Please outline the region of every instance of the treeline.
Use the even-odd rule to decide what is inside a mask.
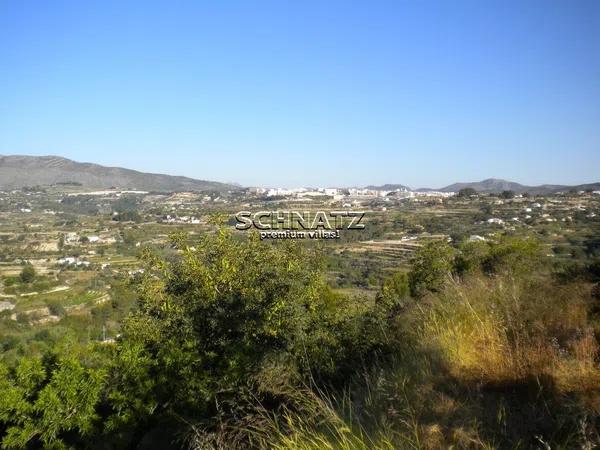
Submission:
[[[505,237],[451,247],[443,242],[430,242],[416,254],[410,271],[386,278],[376,299],[343,296],[331,290],[324,277],[319,251],[289,241],[266,246],[257,239],[239,240],[224,230],[193,241],[186,234],[172,237],[178,256],[165,259],[147,250],[143,254],[145,270],[138,280],[138,308],[125,321],[116,343],[83,345],[66,338],[40,357],[23,357],[14,365],[0,367],[0,432],[3,448],[346,448],[591,448],[598,443],[598,411],[600,407],[600,371],[598,365],[598,280],[592,271],[574,281],[549,264],[536,240]]]

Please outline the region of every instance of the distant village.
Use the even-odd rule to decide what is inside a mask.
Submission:
[[[349,188],[321,187],[311,188],[253,187],[195,192],[156,192],[129,187],[91,190],[75,186],[49,186],[0,191],[0,315],[11,322],[28,323],[34,326],[60,322],[63,317],[80,316],[105,307],[109,299],[114,302],[120,301],[116,287],[143,274],[139,257],[146,247],[170,253],[169,239],[173,232],[184,232],[197,237],[215,230],[215,218],[221,216],[220,224],[231,224],[237,211],[286,210],[318,211],[323,209],[366,212],[364,230],[344,233],[343,239],[330,244],[329,257],[345,271],[332,270],[330,274],[333,285],[344,289],[357,289],[369,293],[389,270],[409,263],[416,250],[431,240],[454,242],[492,241],[500,233],[528,236],[533,235],[544,242],[553,260],[577,261],[598,250],[591,239],[600,225],[600,191],[589,189],[538,195],[511,192],[479,193],[471,189],[448,192],[430,190],[416,191],[392,185],[393,189],[382,187]],[[109,342],[118,332],[117,326],[107,326],[107,337],[102,327],[101,342]],[[345,267],[349,254],[355,267]],[[27,268],[32,274],[28,282]]]
[[[346,198],[355,199],[361,199],[384,198],[390,196],[397,198],[436,197],[450,197],[456,193],[451,192],[425,191],[427,192],[414,191],[404,188],[399,188],[394,190],[390,190],[362,188],[317,188],[313,189],[307,188],[296,188],[292,189],[286,188],[275,188],[251,187],[246,189],[247,192],[254,195],[263,195],[269,197],[284,197],[292,199],[296,198],[300,199],[308,197],[315,197],[326,196],[331,197],[335,200],[341,200]]]

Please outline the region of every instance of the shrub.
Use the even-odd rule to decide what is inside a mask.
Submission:
[[[32,265],[28,264],[21,271],[19,276],[22,283],[30,283],[35,279],[36,273],[35,269]]]
[[[2,447],[7,449],[36,447],[53,448],[64,448],[70,445],[83,446],[83,441],[79,440],[79,436],[84,437],[94,431],[95,422],[98,417],[95,410],[100,397],[104,376],[104,371],[86,368],[75,358],[60,359],[52,369],[39,359],[23,357],[14,371],[0,365],[0,421],[6,425],[6,432],[2,440]]]
[[[533,281],[512,276],[505,276],[487,280],[480,277],[473,277],[461,282],[453,282],[442,292],[430,296],[431,307],[424,312],[420,338],[441,354],[453,376],[495,384],[509,384],[525,380],[532,377],[551,377],[557,389],[564,393],[583,392],[591,394],[586,390],[600,383],[600,371],[595,361],[598,354],[598,347],[588,323],[588,305],[583,287],[551,285],[546,281]]]
[[[417,297],[424,295],[426,291],[439,291],[451,274],[454,251],[447,243],[439,241],[433,241],[426,244],[420,249],[416,253],[412,261],[412,266],[408,275],[408,279],[412,295]]]
[[[408,274],[403,272],[398,272],[384,280],[381,289],[376,298],[377,304],[387,310],[393,311],[403,307],[406,303],[410,295],[410,287]]]
[[[541,246],[537,240],[529,238],[524,239],[508,236],[502,236],[494,240],[469,242],[463,242],[459,247],[459,251],[453,262],[453,269],[459,276],[479,271],[483,271],[489,275],[501,273],[508,271],[517,274],[525,272],[531,272],[543,265],[544,259],[541,253]]]
[[[464,188],[460,189],[457,195],[458,195],[458,197],[466,198],[477,195],[477,193],[475,189],[471,188]]]
[[[48,306],[50,314],[61,317],[65,316],[66,312],[65,308],[64,307],[60,302],[61,301],[53,301],[48,303]]]
[[[214,425],[219,417],[240,414],[255,401],[257,378],[271,366],[279,367],[273,372],[284,379],[309,370],[315,374],[332,371],[338,358],[345,358],[345,352],[339,352],[339,341],[350,338],[337,328],[349,321],[339,315],[339,297],[329,292],[320,273],[320,265],[295,242],[286,242],[281,245],[267,245],[257,239],[235,240],[223,229],[216,235],[206,235],[192,247],[184,235],[174,236],[173,243],[180,252],[180,258],[167,262],[146,251],[144,256],[146,270],[140,282],[140,309],[126,321],[117,355],[112,398],[116,413],[112,420],[113,424],[143,422],[151,408],[156,416],[190,416]]]

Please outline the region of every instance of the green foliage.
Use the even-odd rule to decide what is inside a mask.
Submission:
[[[12,371],[0,365],[0,390],[3,394],[0,398],[0,420],[6,427],[6,432],[2,440],[2,447],[9,449],[23,449],[34,443],[49,448],[65,448],[79,442],[93,431],[97,420],[96,407],[99,401],[105,374],[103,370],[84,367],[77,359],[67,357],[59,359],[54,365],[51,361],[43,362],[39,359],[22,358],[16,368]]]
[[[460,189],[457,195],[462,198],[468,198],[477,194],[476,190],[472,188],[464,188]]]
[[[140,283],[141,298],[138,312],[126,321],[118,354],[118,368],[112,397],[116,404],[116,423],[142,418],[151,410],[161,414],[209,417],[238,406],[232,399],[247,396],[253,380],[267,364],[284,364],[292,372],[307,353],[321,353],[327,349],[317,345],[319,329],[315,324],[325,312],[326,288],[316,260],[310,258],[300,246],[292,242],[279,246],[266,245],[256,238],[236,240],[223,230],[216,235],[207,235],[191,247],[186,236],[173,236],[173,243],[180,252],[180,259],[170,262],[165,261],[148,252],[144,256],[146,271]],[[325,362],[332,356],[320,355]]]
[[[10,287],[14,285],[18,282],[20,281],[20,277],[9,276],[5,276],[2,281],[5,287]]]
[[[112,220],[117,221],[123,222],[127,222],[129,221],[138,223],[141,222],[142,218],[139,212],[134,210],[126,210],[120,212],[112,217]]]
[[[431,241],[417,251],[412,261],[412,267],[409,273],[408,277],[410,288],[412,295],[418,297],[423,295],[427,291],[438,291],[443,288],[444,283],[451,274],[454,251],[446,242],[436,241]]]
[[[137,212],[138,207],[140,200],[137,196],[133,195],[125,195],[120,197],[117,201],[113,203],[113,208],[116,212],[120,213],[131,212]]]
[[[454,261],[454,271],[459,275],[482,271],[488,274],[496,274],[502,272],[509,271],[515,274],[531,271],[543,264],[543,258],[539,242],[534,239],[524,239],[507,236],[502,236],[494,240],[463,242],[459,247],[459,251]]]
[[[464,241],[459,247],[459,251],[454,261],[454,269],[457,274],[462,275],[480,270],[484,262],[489,255],[490,247],[489,243],[484,241]]]
[[[198,236],[172,235],[171,246],[158,250],[143,249],[144,273],[130,281],[111,281],[111,301],[94,307],[89,316],[66,314],[57,327],[32,329],[24,312],[10,326],[33,330],[27,344],[2,333],[2,350],[12,356],[6,366],[0,366],[0,433],[3,448],[82,448],[95,441],[112,448],[134,448],[156,431],[170,440],[181,438],[196,448],[489,448],[533,447],[532,436],[572,449],[576,431],[578,448],[592,442],[593,424],[581,418],[592,417],[600,384],[595,318],[599,287],[589,284],[597,274],[595,260],[580,263],[577,283],[550,276],[538,241],[498,235],[486,241],[464,242],[454,249],[444,241],[430,241],[415,254],[410,271],[386,276],[342,255],[331,259],[329,269],[364,279],[384,279],[377,295],[350,296],[330,289],[323,276],[323,249],[292,241],[263,243],[255,236],[238,238],[224,230]],[[58,331],[65,322],[97,329],[129,313],[137,299],[138,307],[111,336],[121,337],[86,349],[74,345]],[[64,314],[59,301],[47,302],[52,314]],[[137,242],[138,230],[123,230],[129,243]]]
[[[133,245],[139,237],[137,233],[133,230],[124,230],[122,233],[122,238],[124,243],[128,245]]]
[[[27,264],[21,271],[19,276],[22,283],[30,283],[35,279],[36,273],[35,269],[31,264]]]
[[[57,316],[63,317],[66,313],[65,309],[61,302],[59,301],[52,301],[48,303],[48,307],[51,314]]]
[[[410,295],[410,287],[408,274],[403,272],[399,272],[385,279],[379,292],[376,299],[378,305],[382,306],[387,310],[394,311],[405,306],[406,302]]]
[[[488,273],[497,273],[503,271],[510,271],[514,273],[523,273],[530,272],[541,265],[543,262],[542,249],[539,242],[534,239],[525,239],[507,236],[501,238],[494,242],[489,242],[489,253],[482,262],[482,268]]]

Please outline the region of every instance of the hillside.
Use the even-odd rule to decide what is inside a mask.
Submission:
[[[385,184],[383,185],[378,185],[380,186],[372,185],[366,186],[366,189],[379,190],[387,191],[402,190],[409,191],[411,190],[408,186],[400,184]]]
[[[8,156],[0,156],[0,189],[6,190],[38,185],[77,184],[85,188],[109,188],[113,187],[151,191],[198,191],[213,190],[222,191],[239,189],[238,187],[223,183],[193,179],[188,177],[139,172],[134,170],[116,167],[110,167],[89,163],[82,163],[55,156],[29,156],[12,155]]]
[[[501,179],[490,178],[477,182],[471,182],[455,183],[439,189],[437,191],[446,192],[457,192],[462,189],[467,188],[472,188],[481,193],[499,193],[506,190],[514,191],[516,193],[522,193],[527,192],[531,194],[548,194],[563,191],[567,191],[571,189],[580,190],[592,189],[596,190],[600,189],[600,183],[594,183],[571,186],[565,185],[557,185],[547,184],[535,186],[529,186]],[[420,189],[420,191],[426,191],[432,189]]]

